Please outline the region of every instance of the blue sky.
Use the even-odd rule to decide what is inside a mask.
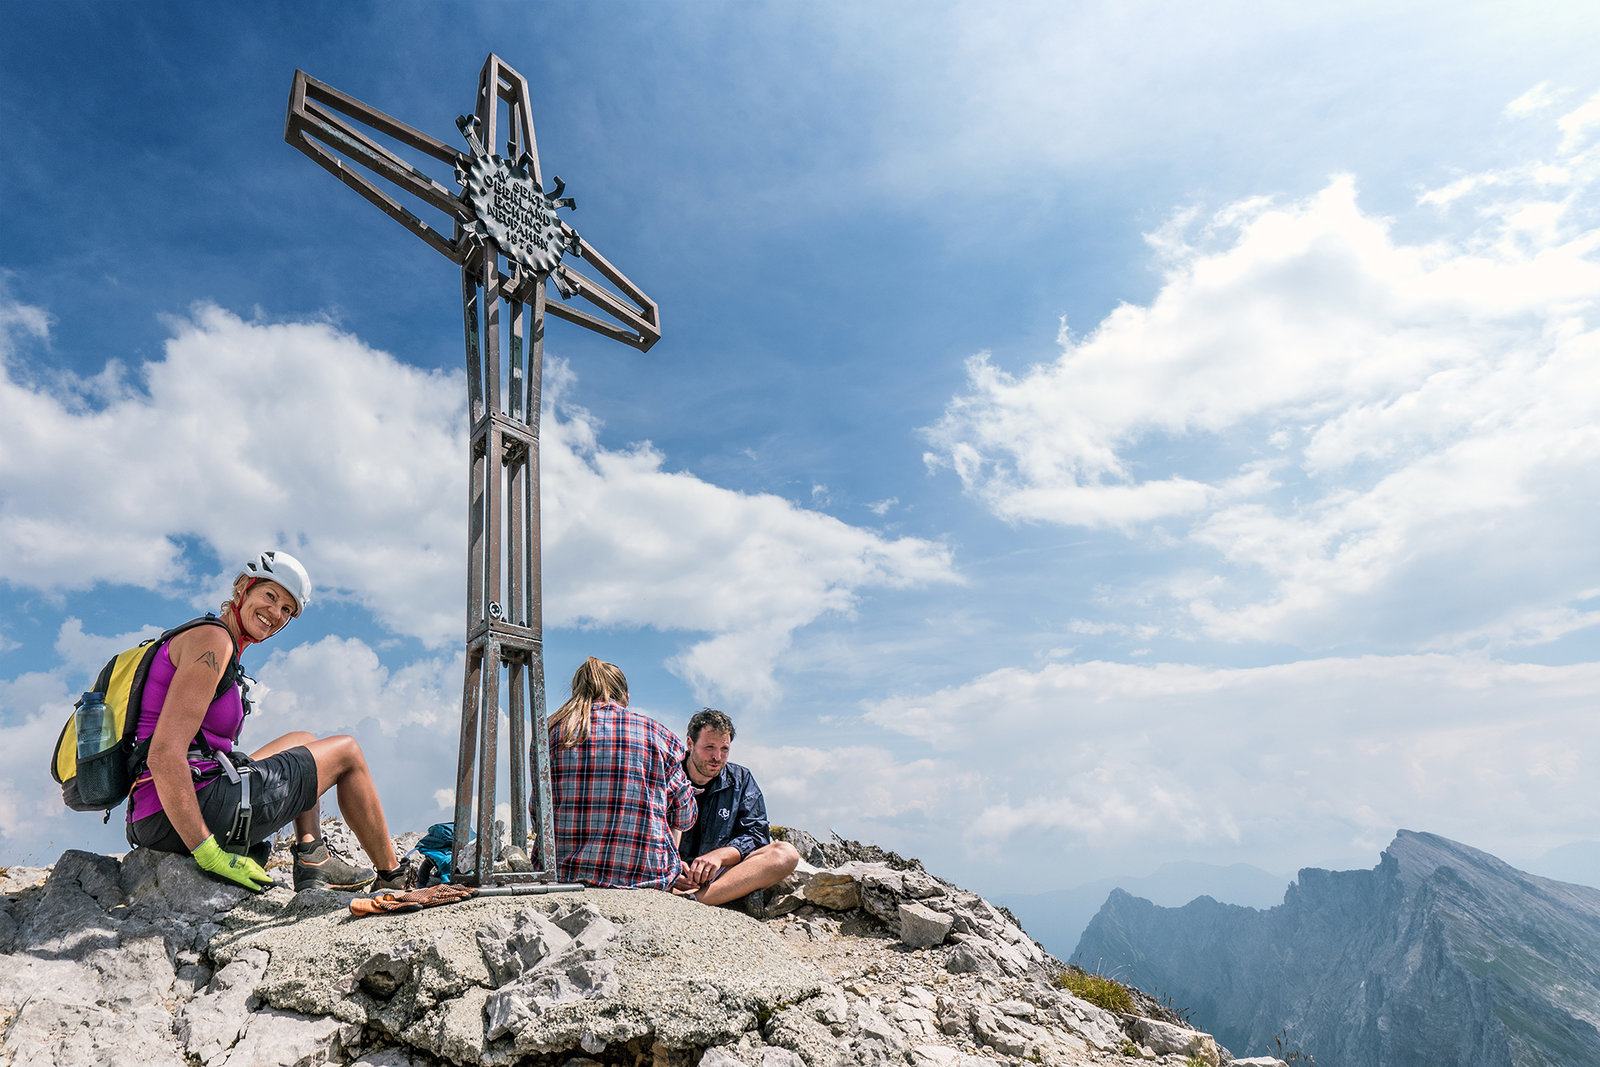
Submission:
[[[43,768],[66,707],[107,654],[218,601],[236,560],[270,544],[298,553],[323,591],[309,614],[245,659],[265,691],[247,743],[295,728],[360,736],[398,830],[447,818],[459,712],[466,458],[457,270],[283,142],[285,101],[296,66],[450,143],[490,50],[530,80],[542,163],[579,201],[571,224],[661,304],[664,339],[645,355],[557,321],[549,326],[543,442],[547,659],[552,707],[585,654],[623,665],[637,706],[678,727],[704,702],[731,712],[776,821],[876,840],[982,892],[1035,892],[1187,859],[1268,869],[1370,866],[1398,827],[1435,831],[1534,867],[1549,850],[1599,839],[1599,356],[1600,21],[1589,4],[1250,5],[703,4],[10,5],[0,59],[0,797],[0,850],[11,862],[52,860],[65,847],[120,848],[118,830],[62,810]]]

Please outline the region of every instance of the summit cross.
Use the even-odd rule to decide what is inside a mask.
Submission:
[[[556,880],[542,644],[539,435],[544,324],[547,313],[645,351],[660,338],[658,307],[557,214],[575,207],[558,176],[548,192],[542,181],[526,80],[492,53],[481,70],[474,112],[456,120],[469,151],[458,150],[296,70],[290,95],[284,139],[460,268],[470,422],[466,658],[455,801],[453,881],[476,886],[552,883]],[[495,870],[499,712],[509,717],[510,841],[519,847],[528,839],[528,755],[533,757],[537,839],[535,871]],[[372,136],[373,132],[452,167],[459,192],[442,184]],[[369,173],[445,215],[449,235],[409,210]],[[572,268],[573,258],[587,264],[605,285]],[[507,705],[500,706],[501,670],[508,672]],[[505,156],[492,153],[495,143],[505,143]],[[570,305],[573,297],[588,303],[588,310]],[[546,300],[551,285],[561,299]]]

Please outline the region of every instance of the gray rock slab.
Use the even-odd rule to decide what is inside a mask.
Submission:
[[[255,992],[264,1001],[284,1011],[330,1016],[355,1025],[369,1024],[431,1054],[466,1062],[507,1062],[517,1057],[583,1047],[592,1053],[648,1035],[669,1049],[728,1044],[782,1005],[797,1003],[821,989],[822,977],[769,928],[742,914],[655,892],[590,889],[580,893],[474,900],[413,913],[353,919],[342,896],[303,892],[284,904],[255,897],[234,910],[210,947],[215,960],[224,965],[252,950],[269,952],[270,963]],[[548,930],[568,920],[568,940],[596,949],[585,957],[573,956],[574,965],[605,959],[616,982],[598,993],[536,1005],[516,1027],[493,1039],[486,1030],[485,1007],[498,989],[513,986],[531,961],[564,953]],[[407,940],[423,947],[404,965],[394,964],[395,946]],[[592,992],[604,984],[593,972],[572,978],[574,988]],[[372,987],[375,972],[393,979],[388,989]]]
[[[927,948],[942,944],[953,928],[954,922],[953,917],[918,903],[902,904],[898,905],[899,933],[901,941],[913,948]]]
[[[181,1006],[176,1014],[176,1034],[186,1052],[204,1065],[219,1061],[237,1043],[249,1020],[249,1004],[267,964],[267,953],[253,950],[214,973],[204,991]]]
[[[361,1033],[361,1027],[331,1018],[308,1016],[268,1009],[251,1013],[243,1036],[223,1057],[215,1061],[216,1067],[320,1067],[323,1063],[343,1063],[345,1050],[357,1042]]]
[[[829,871],[820,871],[813,874],[803,886],[800,895],[806,902],[835,911],[853,910],[861,905],[859,885],[853,876],[845,873]]]
[[[1177,1055],[1200,1060],[1212,1067],[1220,1067],[1221,1060],[1220,1053],[1214,1038],[1208,1034],[1170,1023],[1138,1016],[1129,1016],[1126,1022],[1136,1041],[1151,1048],[1159,1055]]]
[[[8,1018],[0,1044],[0,1059],[15,1064],[119,1065],[134,1062],[160,1067],[186,1062],[171,1032],[172,1017],[167,1007],[176,977],[163,940],[157,936],[122,940],[116,927],[102,914],[100,920],[82,931],[56,930],[38,938],[34,951],[9,955],[0,971],[0,1019]],[[128,1060],[128,1049],[139,1050],[139,1060]],[[56,914],[64,918],[78,913],[71,909]]]

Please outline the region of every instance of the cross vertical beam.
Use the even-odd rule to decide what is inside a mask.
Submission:
[[[297,70],[291,87],[285,139],[459,267],[468,398],[467,623],[460,734],[455,783],[453,881],[480,885],[555,881],[554,832],[543,663],[539,443],[544,327],[547,313],[646,351],[660,338],[658,306],[556,215],[573,205],[558,177],[551,192],[542,187],[527,81],[492,53],[480,73],[475,111],[456,122],[473,151],[465,154]],[[496,866],[500,715],[508,719],[511,844],[527,841],[529,812],[537,818],[534,872],[515,872]],[[367,131],[452,167],[462,191],[456,194]],[[369,172],[446,216],[435,224],[420,218],[364,172]],[[504,119],[506,157],[493,153]],[[570,265],[580,259],[600,277],[598,282]],[[554,285],[562,301],[549,303],[546,283]],[[592,306],[592,312],[568,305],[575,296]]]

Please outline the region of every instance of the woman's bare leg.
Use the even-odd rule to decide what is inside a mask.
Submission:
[[[316,740],[307,745],[317,764],[319,795],[331,787],[336,788],[336,799],[341,813],[371,860],[379,869],[390,870],[398,865],[377,790],[359,743],[350,735],[338,735]]]
[[[348,734],[319,739],[308,733],[298,732],[285,735],[267,744],[251,755],[261,757],[302,745],[311,752],[317,768],[319,796],[334,787],[340,812],[372,862],[381,870],[392,870],[398,863],[377,790],[359,743]],[[301,842],[314,840],[320,833],[320,801],[294,819],[297,836]]]

